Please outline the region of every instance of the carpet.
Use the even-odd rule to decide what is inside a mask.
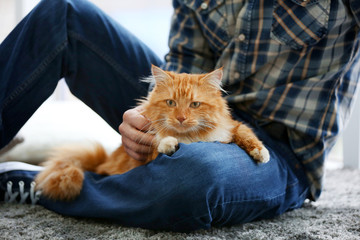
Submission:
[[[74,239],[78,240],[85,239],[207,239],[282,239],[330,239],[353,240],[360,239],[360,170],[341,169],[327,171],[325,187],[321,198],[316,202],[306,202],[303,208],[286,213],[272,220],[262,220],[250,223],[228,227],[197,231],[189,233],[181,233],[154,231],[136,228],[130,228],[107,222],[91,219],[79,219],[60,215],[37,206],[0,203],[0,239]]]

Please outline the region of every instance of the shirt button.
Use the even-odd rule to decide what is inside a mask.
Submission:
[[[240,41],[244,41],[246,38],[244,34],[240,34],[238,37],[238,38]]]
[[[200,9],[206,10],[208,8],[208,4],[205,2],[203,2],[200,7],[202,8]]]
[[[240,73],[239,72],[235,72],[234,75],[235,79],[239,79],[240,77]]]

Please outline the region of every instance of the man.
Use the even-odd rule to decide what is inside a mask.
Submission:
[[[306,198],[315,200],[320,196],[324,171],[324,161],[348,114],[359,76],[358,50],[360,14],[360,3],[355,0],[342,1],[338,0],[277,0],[219,1],[173,0],[174,10],[169,42],[170,51],[163,62],[137,39],[90,3],[78,0],[44,0],[21,22],[0,46],[1,108],[1,145],[7,144],[35,110],[51,93],[60,78],[64,77],[72,92],[106,120],[115,130],[118,126],[128,153],[139,161],[143,160],[153,137],[140,131],[148,122],[134,106],[134,100],[147,94],[149,86],[137,80],[150,74],[150,64],[160,65],[167,70],[196,73],[209,71],[224,66],[224,88],[229,93],[226,97],[234,113],[234,117],[249,124],[270,151],[269,163],[258,165],[242,150],[234,144],[206,143],[180,144],[179,150],[170,157],[161,155],[151,163],[122,175],[102,176],[87,172],[80,197],[70,202],[54,202],[34,192],[33,179],[39,168],[27,165],[1,164],[0,191],[7,201],[21,200],[36,203],[62,214],[73,216],[107,218],[128,226],[183,231],[242,223],[261,218],[270,218],[290,210],[301,207]],[[148,139],[140,144],[135,140],[141,138]]]

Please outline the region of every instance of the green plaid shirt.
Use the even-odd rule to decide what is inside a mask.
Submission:
[[[325,158],[334,143],[336,137],[346,121],[360,74],[359,47],[360,0],[209,0],[173,0],[174,11],[169,41],[170,51],[166,58],[165,69],[173,71],[199,73],[207,72],[219,67],[224,66],[224,85],[229,94],[227,100],[262,123],[277,122],[286,126],[291,146],[307,173],[308,178],[311,183],[311,191],[313,199],[317,199],[321,192]]]

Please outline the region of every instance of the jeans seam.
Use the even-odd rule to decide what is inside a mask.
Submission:
[[[4,101],[0,109],[4,109],[13,101],[19,96],[20,96],[22,92],[26,90],[28,86],[32,84],[34,81],[46,68],[55,58],[66,46],[68,43],[67,39],[66,39],[57,46],[54,51],[53,51],[41,62],[30,76],[15,89],[14,89]]]
[[[129,80],[132,79],[126,72],[126,70],[111,57],[107,54],[101,49],[97,46],[81,36],[81,35],[73,31],[69,31],[69,37],[71,37],[77,40],[83,44],[100,57],[111,66],[119,73],[124,76],[125,80],[136,88],[138,89],[147,91],[148,90],[141,87],[136,83],[134,81]]]

